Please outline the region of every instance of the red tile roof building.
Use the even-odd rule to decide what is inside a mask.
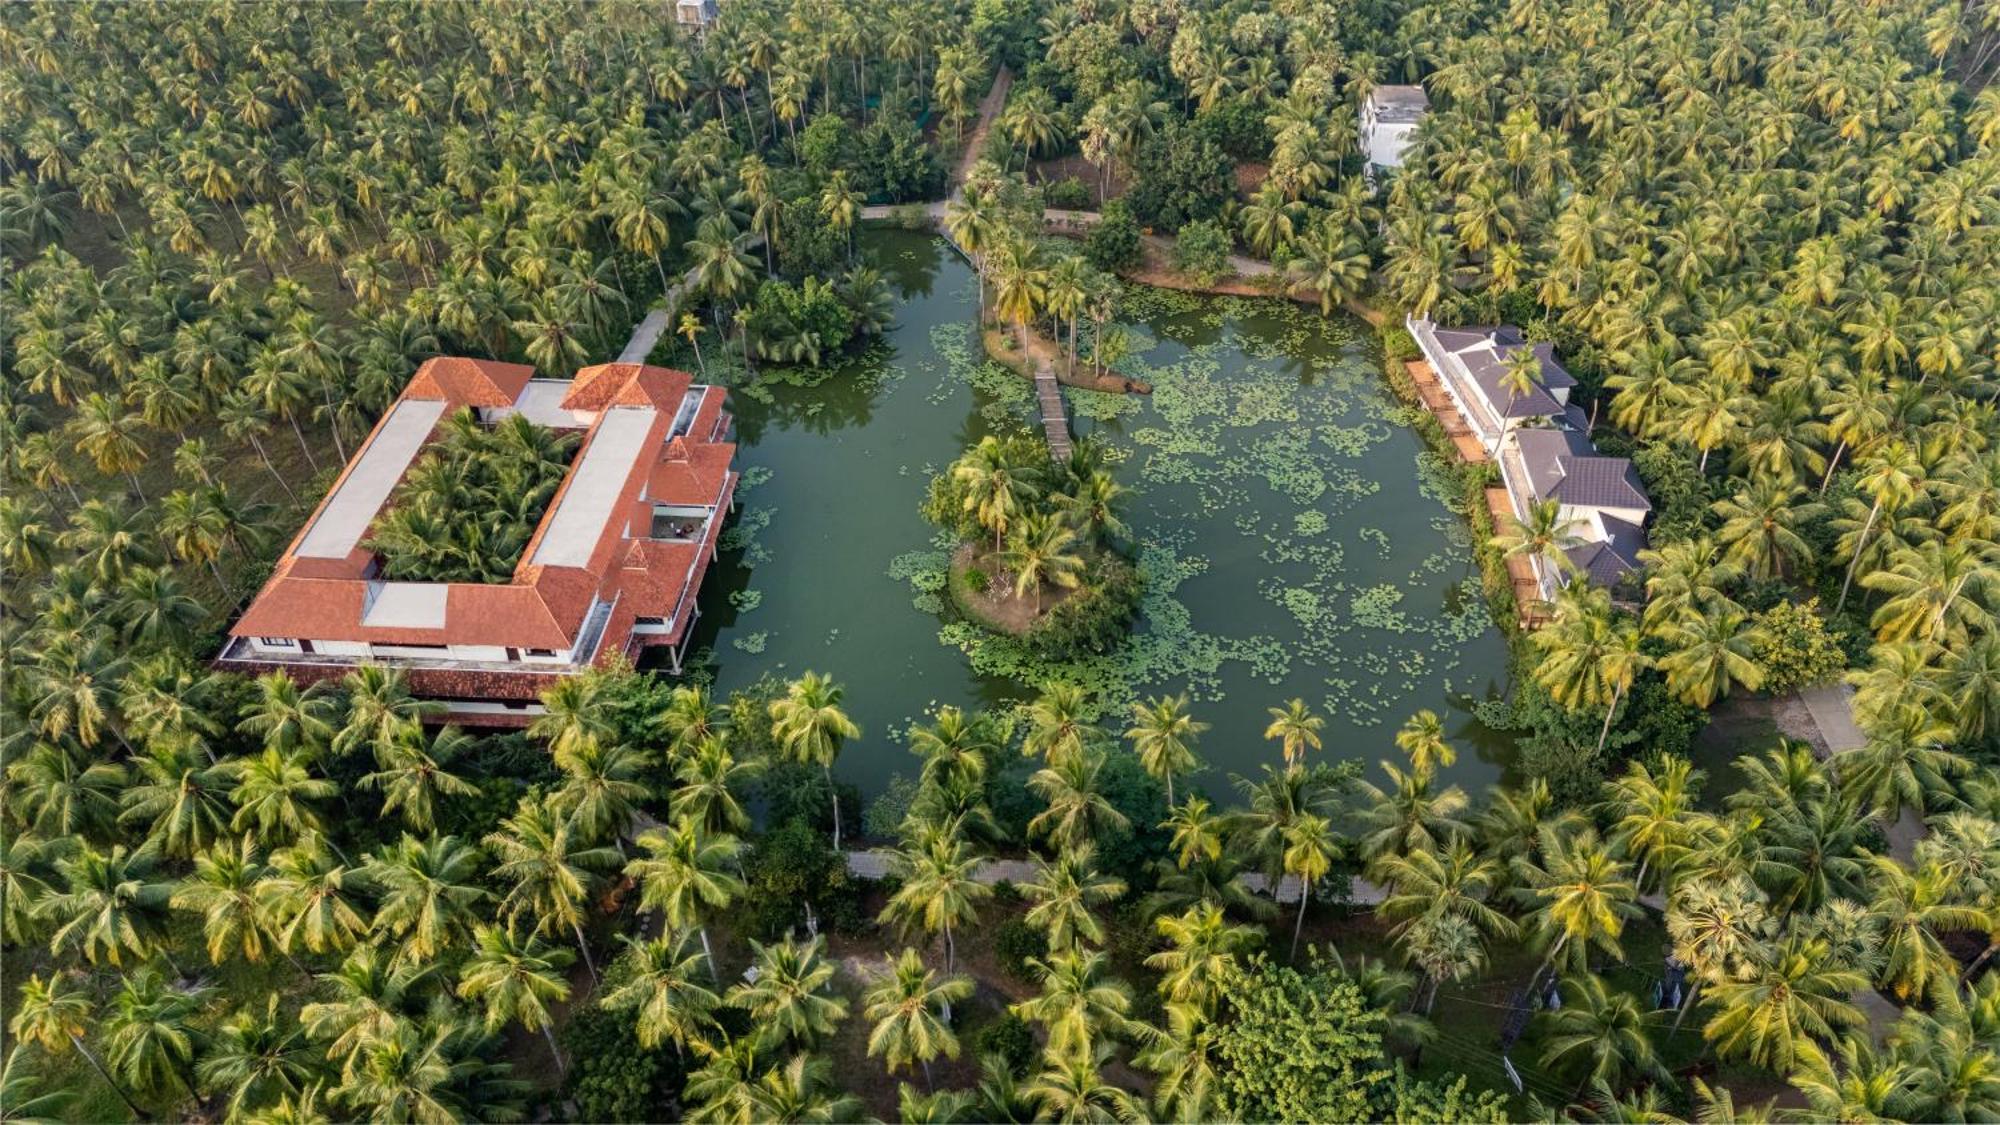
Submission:
[[[441,356],[422,365],[278,561],[273,574],[233,627],[217,666],[246,673],[278,669],[303,682],[338,678],[362,663],[380,663],[405,669],[413,694],[445,703],[452,721],[477,725],[522,726],[541,710],[536,696],[562,677],[661,645],[677,671],[698,613],[695,603],[737,484],[725,391],[676,370],[632,364],[588,366],[569,381],[537,379],[526,365]],[[508,583],[384,581],[377,556],[363,545],[377,517],[447,416],[468,408],[489,425],[518,412],[539,425],[583,432],[582,444]]]

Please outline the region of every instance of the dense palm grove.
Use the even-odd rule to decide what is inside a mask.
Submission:
[[[0,1112],[11,1118],[827,1120],[1390,1119],[1994,1119],[2000,1108],[2000,783],[1992,769],[2000,727],[2000,449],[1991,393],[2000,309],[2000,12],[1990,4],[1660,0],[1642,3],[1098,1],[857,4],[731,0],[699,38],[640,5],[13,5],[0,12],[5,494],[0,895],[7,1035]],[[834,681],[812,673],[723,698],[622,670],[565,683],[528,733],[478,737],[438,722],[391,671],[366,667],[331,688],[214,674],[203,665],[237,600],[422,357],[450,352],[526,361],[555,376],[616,352],[637,314],[672,290],[680,316],[662,354],[735,380],[756,360],[816,364],[889,321],[886,290],[854,244],[862,204],[940,197],[980,98],[1003,66],[1016,84],[947,223],[1006,323],[1048,326],[1076,368],[1086,319],[1093,365],[1143,225],[1180,234],[1176,265],[1217,275],[1232,248],[1273,263],[1295,296],[1460,321],[1510,320],[1559,346],[1608,448],[1629,449],[1658,505],[1646,575],[1615,593],[1572,586],[1517,649],[1512,697],[1480,711],[1521,747],[1510,783],[1478,801],[1447,780],[1455,739],[1435,712],[1412,716],[1375,772],[1339,761],[1304,702],[1274,707],[1266,731],[1210,731],[1184,696],[1154,696],[1119,714],[1065,682],[991,714],[942,708],[908,731],[857,730]],[[503,578],[567,452],[547,434],[458,424],[375,538],[414,573]],[[1075,538],[1117,535],[1117,483],[1100,465],[1054,474],[999,439],[945,475],[943,521],[996,543],[1024,592],[1062,583]],[[1792,740],[1730,748],[1706,771],[1690,759],[1709,710],[1845,676],[1865,743],[1828,756]],[[1353,152],[1354,103],[1372,82],[1420,80],[1435,101],[1415,163],[1372,196]],[[834,773],[841,748],[865,737],[908,744],[915,778],[867,806]],[[1228,782],[1202,771],[1201,742],[1262,736],[1271,764]],[[1560,554],[1569,534],[1555,510],[1499,532],[1494,551]],[[1099,203],[1105,219],[1081,247],[1042,235],[1042,207]],[[886,880],[852,878],[841,850],[861,835],[886,852]],[[506,497],[493,526],[454,526],[454,513]],[[991,858],[1023,864],[1005,885],[981,877]],[[1498,1078],[1502,1031],[1523,1089]]]

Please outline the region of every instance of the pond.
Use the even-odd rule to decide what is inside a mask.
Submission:
[[[1427,454],[1382,380],[1376,339],[1360,322],[1275,301],[1199,297],[1134,287],[1121,311],[1122,372],[1154,383],[1151,397],[1069,391],[1077,429],[1106,443],[1117,479],[1129,489],[1127,516],[1149,582],[1141,628],[1118,652],[1084,662],[1049,666],[941,611],[945,545],[917,513],[931,476],[986,433],[1030,427],[1035,416],[1031,384],[978,358],[972,330],[976,288],[971,269],[940,241],[923,234],[877,230],[863,244],[901,295],[896,324],[883,345],[811,386],[780,384],[732,395],[740,445],[739,514],[704,591],[695,647],[710,650],[719,691],[814,670],[836,677],[864,737],[844,749],[837,771],[872,795],[895,773],[915,774],[902,732],[941,704],[998,708],[1032,697],[1036,684],[1057,677],[1090,686],[1114,707],[1102,723],[1122,732],[1126,701],[1136,694],[1189,691],[1197,717],[1213,725],[1199,746],[1210,769],[1195,780],[1213,793],[1280,754],[1262,735],[1269,708],[1299,696],[1326,718],[1324,758],[1374,760],[1394,753],[1394,729],[1419,707],[1438,709],[1461,756],[1450,776],[1473,789],[1497,779],[1512,748],[1471,716],[1471,704],[1505,689],[1506,648],[1480,601],[1466,524],[1448,508]]]

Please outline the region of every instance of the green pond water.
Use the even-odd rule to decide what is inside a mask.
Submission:
[[[967,264],[930,235],[874,231],[863,244],[901,295],[896,324],[885,344],[813,386],[779,385],[733,396],[739,443],[739,512],[704,590],[695,648],[708,649],[719,691],[814,670],[836,677],[864,736],[844,749],[837,771],[872,795],[895,773],[915,774],[903,731],[941,704],[1004,708],[1032,696],[1035,684],[1058,677],[1091,686],[1107,704],[1106,725],[1120,731],[1132,695],[1190,691],[1197,716],[1213,725],[1199,746],[1210,768],[1195,781],[1215,793],[1279,754],[1262,736],[1269,708],[1299,695],[1326,718],[1324,758],[1374,760],[1394,753],[1393,730],[1418,707],[1439,709],[1461,754],[1452,779],[1473,787],[1495,780],[1512,756],[1508,743],[1473,720],[1470,705],[1504,689],[1505,647],[1479,599],[1465,524],[1448,509],[1422,446],[1381,379],[1379,352],[1365,325],[1278,302],[1203,298],[1132,288],[1119,318],[1127,347],[1118,369],[1155,385],[1151,397],[1068,391],[1077,430],[1107,443],[1149,584],[1141,627],[1120,651],[1074,665],[1029,660],[1013,642],[949,620],[941,593],[948,546],[917,513],[930,477],[985,433],[1030,427],[1035,417],[1031,384],[979,359],[972,330],[976,280]]]

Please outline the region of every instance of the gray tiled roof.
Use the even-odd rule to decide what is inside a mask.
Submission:
[[[1609,540],[1588,543],[1569,552],[1570,559],[1585,576],[1595,583],[1608,586],[1614,584],[1625,575],[1641,569],[1637,554],[1647,546],[1647,536],[1643,527],[1607,517],[1604,522],[1611,535]]]
[[[1369,96],[1378,120],[1389,122],[1409,123],[1419,121],[1428,109],[1430,104],[1426,93],[1420,85],[1382,85],[1374,88]]]
[[[1513,434],[1536,499],[1555,498],[1572,505],[1584,507],[1650,510],[1650,503],[1628,459],[1597,456],[1587,436],[1574,430],[1522,429]]]
[[[1442,347],[1458,356],[1498,413],[1507,418],[1553,417],[1563,413],[1563,405],[1548,391],[1576,386],[1576,381],[1555,359],[1553,345],[1547,342],[1528,343],[1518,328],[1510,325],[1433,329],[1433,334]],[[1537,385],[1524,395],[1513,395],[1503,388],[1508,358],[1524,348],[1538,359]]]

